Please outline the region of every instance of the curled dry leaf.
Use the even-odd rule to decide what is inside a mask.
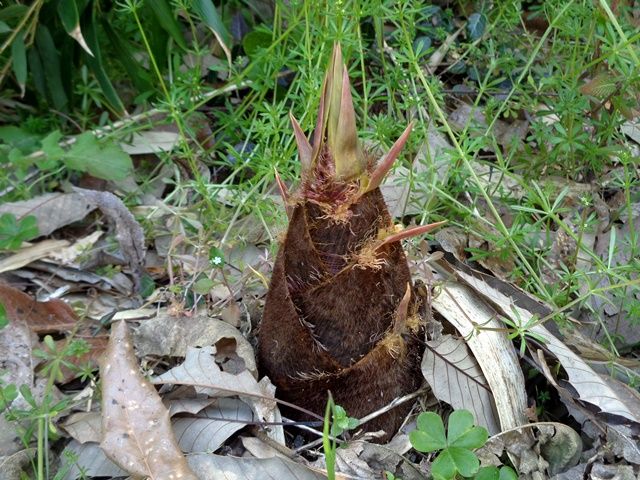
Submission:
[[[475,356],[490,387],[502,429],[509,429],[528,423],[524,413],[527,407],[527,402],[523,376],[513,344],[502,330],[503,326],[494,311],[467,287],[454,281],[444,282],[439,293],[433,300],[432,308],[446,318],[466,340],[468,346]],[[483,330],[479,332],[474,329],[480,325],[491,330]]]
[[[168,412],[152,384],[141,375],[133,350],[125,321],[120,321],[113,325],[109,344],[104,361],[101,366],[102,395],[103,433],[101,446],[108,457],[131,474],[158,479],[180,478],[187,479],[196,479],[179,448],[170,424]]]
[[[73,439],[67,446],[61,456],[63,460],[61,471],[68,471],[62,480],[74,480],[78,478],[92,478],[96,477],[117,478],[128,477],[127,472],[121,468],[108,458],[98,443],[90,442],[82,444]],[[70,456],[66,455],[67,452]]]
[[[216,451],[232,435],[237,431],[244,428],[246,424],[255,421],[254,415],[250,407],[239,399],[227,398],[219,398],[214,405],[201,410],[195,417],[179,417],[173,419],[173,428],[180,447],[185,453],[199,453]]]
[[[207,455],[201,454],[199,455],[190,455],[188,459],[190,467],[197,473],[200,480],[227,480],[232,479],[255,480],[326,480],[327,476],[320,471],[311,469],[303,465],[278,457],[264,459],[240,458],[229,456]]]
[[[166,309],[161,309],[154,318],[142,322],[133,334],[136,347],[144,355],[172,356],[185,357],[189,347],[201,347],[218,344],[216,353],[220,354],[221,347],[227,347],[223,350],[233,349],[233,354],[237,356],[238,361],[257,378],[257,367],[252,347],[240,331],[226,322],[210,317],[204,312],[199,312],[191,317],[178,316],[169,314]]]
[[[144,234],[143,229],[131,213],[120,199],[112,193],[108,192],[89,190],[75,187],[75,190],[79,193],[87,200],[99,208],[106,217],[115,224],[116,237],[120,245],[122,252],[137,280],[142,271],[146,250]]]

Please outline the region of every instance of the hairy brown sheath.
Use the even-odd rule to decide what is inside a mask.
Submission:
[[[420,385],[418,330],[410,273],[399,239],[430,230],[436,223],[398,235],[378,186],[409,136],[410,126],[378,166],[362,151],[358,143],[348,75],[343,65],[340,47],[336,46],[324,81],[313,148],[293,117],[292,122],[303,170],[301,187],[294,197],[290,197],[282,183],[278,180],[290,217],[289,227],[277,256],[260,328],[258,354],[261,369],[277,387],[277,397],[319,414],[324,412],[328,391],[332,392],[336,403],[344,407],[350,416],[362,417],[388,404],[395,398],[414,391]],[[385,434],[380,440],[387,440],[398,428],[411,405],[405,404],[365,424],[364,428],[369,431],[384,430]],[[302,420],[300,413],[286,412]]]

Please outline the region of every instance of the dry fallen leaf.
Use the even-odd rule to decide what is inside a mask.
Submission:
[[[192,417],[179,417],[173,419],[173,428],[180,447],[184,452],[193,453],[213,452],[220,448],[228,438],[236,432],[255,420],[254,415],[250,407],[239,399],[229,398],[219,398],[215,405],[205,408]]]
[[[259,383],[247,369],[237,374],[228,373],[222,370],[215,360],[216,348],[210,346],[201,348],[188,347],[184,362],[180,365],[155,378],[153,382],[157,384],[163,383],[193,386],[198,393],[216,397],[238,396],[250,405],[256,413],[260,420],[268,422],[280,422],[281,418],[274,397],[275,389],[265,376]],[[270,431],[275,431],[275,439],[284,443],[282,428],[271,427]]]
[[[19,319],[25,322],[34,333],[47,333],[67,331],[73,328],[78,321],[78,318],[73,310],[64,301],[55,299],[45,302],[38,302],[25,293],[7,285],[0,284],[0,304],[4,305],[9,318]]]
[[[69,246],[69,242],[65,240],[45,240],[41,242],[22,248],[11,255],[7,256],[0,261],[0,273],[16,270],[37,260],[47,257],[52,253],[68,246]]]
[[[450,335],[443,335],[439,339],[427,341],[427,345],[422,362],[422,371],[434,394],[438,399],[447,402],[456,409],[466,409],[472,412],[478,425],[485,427],[491,435],[498,433],[500,429],[491,390],[478,363],[469,350],[464,340]]]
[[[179,448],[170,424],[168,412],[152,384],[141,375],[133,350],[126,323],[122,320],[113,325],[109,344],[101,367],[102,393],[103,437],[100,445],[109,458],[131,474],[159,480],[173,478],[196,479]]]
[[[253,376],[257,378],[257,368],[252,346],[241,333],[241,332],[226,322],[208,316],[206,312],[199,312],[191,317],[172,315],[165,309],[161,309],[154,318],[142,322],[134,333],[135,345],[143,355],[173,356],[184,357],[189,347],[202,347],[216,344],[224,339],[235,341],[235,353],[243,360],[245,368],[251,372]]]
[[[21,219],[27,216],[32,215],[36,218],[39,236],[46,236],[65,226],[83,219],[88,214],[95,209],[95,205],[87,201],[80,193],[47,193],[37,197],[22,201],[7,203],[0,205],[0,214],[7,213],[13,213],[17,219]]]
[[[601,412],[622,416],[637,423],[640,422],[640,414],[627,406],[624,402],[616,393],[589,365],[543,325],[535,322],[533,318],[543,306],[533,298],[515,287],[492,277],[490,284],[483,275],[470,269],[466,271],[457,268],[456,275],[482,297],[501,310],[500,314],[521,325],[531,325],[528,331],[542,339],[541,347],[556,357],[567,373],[570,383],[577,393],[577,397],[582,401],[596,406]]]
[[[137,280],[142,271],[146,250],[144,233],[142,228],[135,218],[120,199],[112,193],[78,188],[74,189],[86,199],[96,205],[107,218],[115,224],[116,237],[120,245],[121,250],[127,261]]]
[[[198,475],[201,480],[229,480],[233,479],[252,480],[326,480],[326,475],[319,471],[311,469],[295,462],[278,457],[264,459],[240,458],[228,456],[198,454],[189,456],[189,464]],[[336,475],[337,479],[342,478]]]

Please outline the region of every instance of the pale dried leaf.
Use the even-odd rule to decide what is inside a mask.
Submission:
[[[276,457],[286,458],[280,451],[274,448],[264,441],[259,438],[255,437],[248,437],[242,436],[240,438],[243,445],[246,450],[252,455],[256,458],[260,458],[262,459]]]
[[[189,347],[210,346],[226,339],[235,341],[235,353],[243,361],[245,368],[257,379],[257,368],[253,348],[243,335],[235,328],[226,322],[210,317],[204,312],[199,312],[188,318],[169,314],[165,308],[158,312],[156,317],[141,323],[140,327],[134,332],[135,345],[143,355],[173,356],[182,357],[186,356]]]
[[[404,480],[420,480],[424,479],[423,473],[415,466],[411,464],[401,455],[384,445],[380,445],[361,441],[354,441],[340,448],[336,451],[336,465],[338,470],[343,474],[347,475],[351,478],[361,478],[365,479],[374,478],[380,478],[383,471],[388,471],[400,478]]]
[[[100,412],[78,412],[69,416],[62,426],[72,438],[81,444],[92,442],[96,443],[100,442],[102,434],[102,418]]]
[[[173,428],[180,447],[186,453],[193,453],[212,452],[220,448],[229,437],[242,428],[249,422],[256,421],[250,407],[240,400],[231,398],[219,398],[215,405],[208,407],[201,411],[194,417],[178,417],[173,420]]]
[[[33,370],[36,364],[32,355],[32,348],[36,341],[36,337],[32,333],[26,320],[16,309],[14,304],[8,304],[5,298],[0,297],[0,301],[6,310],[7,317],[10,323],[0,330],[0,364],[2,368],[2,380],[4,384],[13,384],[18,387],[22,385],[32,386],[33,382]],[[10,287],[0,286],[3,290]]]
[[[95,231],[88,235],[75,241],[72,245],[53,252],[43,260],[46,261],[52,261],[60,265],[71,265],[80,257],[86,254],[95,244],[105,232],[99,231]],[[77,267],[79,265],[73,265]]]
[[[225,456],[197,454],[189,456],[188,460],[189,464],[200,480],[229,480],[233,479],[252,480],[326,480],[326,475],[318,471],[292,461],[277,457],[265,459],[241,458]]]
[[[498,329],[504,328],[494,311],[486,304],[469,288],[455,282],[447,282],[442,285],[440,293],[433,299],[432,308],[445,317],[467,341],[468,345],[478,362],[491,389],[502,430],[510,429],[528,423],[524,413],[527,406],[527,402],[523,375],[513,345],[504,332],[488,330],[483,330],[479,333],[474,329],[479,326]]]
[[[456,409],[467,409],[473,413],[477,424],[485,427],[492,436],[500,431],[492,394],[488,384],[477,361],[471,354],[464,340],[450,335],[443,335],[440,339],[428,341],[422,362],[422,372],[431,387],[434,394],[437,398],[450,404]]]
[[[36,217],[38,228],[38,232],[40,236],[46,236],[63,227],[70,224],[84,219],[89,213],[95,209],[95,205],[88,201],[80,193],[47,193],[37,197],[22,201],[0,204],[0,214],[7,213],[13,213],[18,220],[31,215]]]
[[[132,474],[159,479],[171,478],[175,475],[185,479],[196,479],[190,470],[178,446],[169,421],[169,414],[152,384],[141,375],[133,350],[125,321],[120,321],[113,325],[109,344],[101,370],[102,392],[103,436],[101,447],[112,460]]]
[[[540,450],[542,455],[549,464],[548,471],[551,475],[562,472],[576,465],[580,459],[583,445],[580,435],[569,426],[559,423],[553,423],[553,425],[546,424],[537,426],[541,433],[538,437],[539,442],[541,445]]]
[[[184,398],[178,398],[169,402],[169,413],[171,418],[180,413],[188,413],[194,415],[213,404],[218,400],[204,396],[198,396],[200,397]]]
[[[245,370],[237,374],[231,374],[223,371],[215,360],[216,348],[211,346],[200,348],[188,347],[184,362],[178,366],[153,379],[153,383],[158,384],[164,383],[193,386],[197,393],[205,394],[214,397],[220,397],[239,396],[250,404],[261,420],[270,421],[275,421],[277,408],[274,398],[273,391],[269,391],[269,385],[262,382],[258,383],[251,373]]]
[[[640,413],[632,411],[618,396],[615,392],[588,364],[541,324],[535,324],[531,321],[538,311],[524,307],[525,302],[537,309],[536,304],[540,305],[538,301],[522,291],[518,291],[512,286],[505,286],[505,283],[493,278],[491,285],[479,276],[460,270],[456,270],[457,275],[480,295],[501,310],[501,314],[508,317],[517,324],[524,325],[531,322],[530,332],[544,338],[543,347],[555,356],[567,373],[569,381],[576,391],[580,400],[596,406],[603,412],[621,416],[640,423]]]
[[[626,135],[639,145],[640,143],[640,118],[637,118],[632,121],[627,121],[623,124],[622,124],[620,128],[622,133]]]
[[[74,480],[78,478],[92,478],[96,477],[117,478],[128,477],[127,472],[119,467],[107,457],[98,443],[89,443],[81,444],[73,439],[67,446],[61,455],[62,461],[62,469],[71,466],[62,480]],[[69,455],[74,456],[69,459]]]
[[[41,242],[22,248],[15,253],[5,257],[0,260],[0,273],[16,270],[38,260],[48,256],[52,253],[68,246],[69,242],[65,240],[45,240]]]
[[[555,356],[567,373],[571,386],[575,389],[580,400],[596,406],[601,412],[621,416],[636,422],[640,422],[640,412],[631,410],[616,393],[588,364],[541,324],[531,326],[530,331],[543,339],[543,347]],[[524,315],[524,323],[528,320],[527,313],[519,312]]]

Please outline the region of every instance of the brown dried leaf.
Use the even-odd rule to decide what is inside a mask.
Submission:
[[[201,411],[194,417],[181,417],[173,419],[173,428],[180,447],[185,453],[193,453],[212,452],[220,448],[229,437],[249,423],[255,421],[254,415],[250,407],[240,400],[231,398],[219,398],[215,405],[208,407]]]
[[[527,402],[523,376],[513,345],[504,332],[498,330],[504,327],[493,310],[469,288],[456,282],[450,281],[443,284],[441,291],[434,299],[432,305],[433,309],[445,317],[466,340],[468,346],[475,356],[491,389],[502,430],[513,428],[528,423],[523,411],[527,408]],[[474,329],[479,325],[493,330],[484,330],[479,333]]]
[[[62,300],[52,300],[45,302],[38,302],[25,293],[7,285],[0,284],[0,302],[5,308],[10,319],[20,320],[25,322],[34,333],[49,333],[66,331],[72,329],[79,320],[74,311]]]
[[[216,344],[224,340],[231,340],[235,342],[235,355],[241,359],[246,369],[257,378],[257,368],[252,346],[238,330],[226,322],[210,317],[204,312],[200,312],[190,318],[172,315],[165,310],[161,310],[155,318],[142,322],[140,326],[134,333],[135,345],[143,355],[173,356],[184,357],[189,347],[207,346]]]
[[[196,479],[179,448],[170,424],[169,415],[154,387],[140,373],[125,321],[121,321],[113,325],[110,340],[101,370],[102,388],[103,435],[101,446],[109,458],[132,474],[157,479],[181,478],[188,479]]]
[[[605,381],[579,356],[541,324],[536,324],[533,319],[534,315],[540,316],[540,312],[547,312],[548,308],[530,295],[510,284],[469,269],[456,269],[456,275],[474,290],[479,297],[484,299],[500,310],[500,314],[509,318],[518,325],[532,325],[528,330],[543,340],[542,347],[548,352],[555,356],[567,373],[569,381],[577,393],[577,397],[582,401],[594,405],[603,413],[608,413],[621,416],[638,423],[640,422],[640,415],[627,405]]]
[[[107,457],[98,443],[90,442],[81,444],[73,439],[67,446],[61,456],[63,463],[61,471],[68,468],[67,474],[63,478],[63,480],[72,480],[98,477],[113,478],[121,478],[127,476],[127,472],[120,468]],[[69,457],[64,453],[71,453],[74,457]]]
[[[89,442],[99,442],[102,435],[102,418],[100,412],[78,412],[69,416],[63,425],[64,430],[74,439],[81,444]]]

